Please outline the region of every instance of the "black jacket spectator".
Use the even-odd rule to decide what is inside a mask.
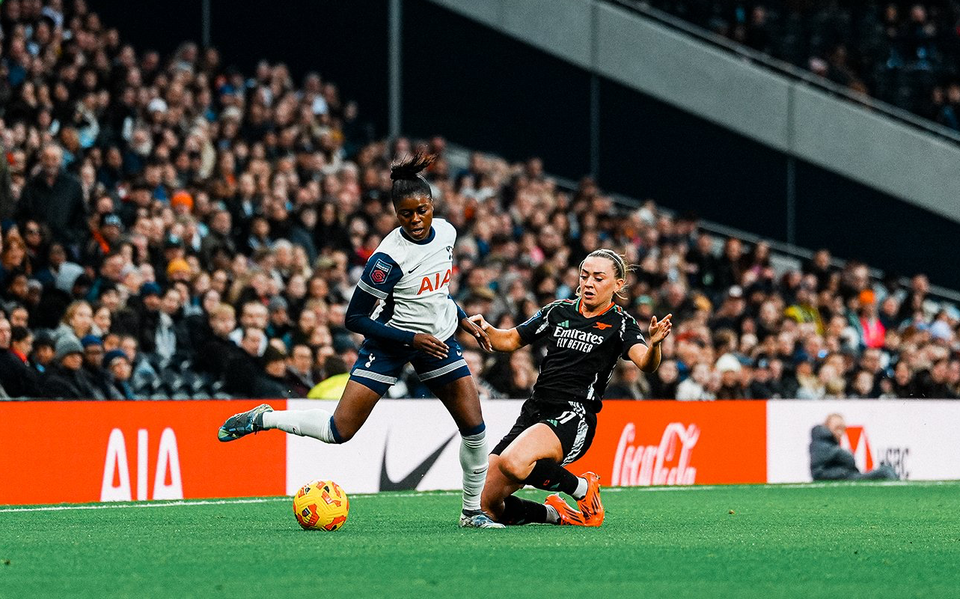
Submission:
[[[38,372],[25,363],[10,350],[0,349],[0,386],[12,397],[38,397],[40,393],[39,381],[40,377]]]
[[[212,334],[203,344],[197,354],[193,366],[199,371],[211,374],[218,378],[224,377],[228,372],[232,364],[244,364],[243,358],[247,355],[234,343],[228,339],[219,337]]]
[[[285,379],[273,377],[262,373],[256,376],[252,391],[249,397],[265,399],[286,398],[297,397],[286,384]]]
[[[27,183],[23,191],[17,208],[16,219],[21,223],[31,219],[48,225],[54,240],[70,245],[76,245],[84,242],[88,229],[86,218],[86,211],[81,184],[74,176],[64,172],[58,172],[52,183],[45,172],[41,172]],[[44,152],[56,152],[59,150],[49,149]]]
[[[95,392],[88,384],[82,371],[69,369],[59,365],[52,364],[43,375],[41,382],[41,395],[46,398],[55,399],[90,399],[95,397]]]
[[[263,392],[263,387],[259,384],[264,372],[258,360],[242,350],[233,354],[226,365],[224,378],[225,382],[224,390],[238,397],[255,397],[254,392]]]

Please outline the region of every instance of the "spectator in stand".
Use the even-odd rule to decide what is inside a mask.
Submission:
[[[226,370],[230,374],[225,378],[226,384],[225,388],[227,392],[240,396],[250,396],[258,387],[263,369],[260,363],[259,349],[265,337],[263,330],[255,327],[248,327],[243,330],[243,334],[239,346],[242,351],[232,356]]]
[[[9,293],[9,289],[17,275],[25,274],[29,275],[32,267],[27,259],[27,248],[22,238],[15,231],[11,231],[0,245],[0,281],[0,292]]]
[[[140,287],[139,301],[133,305],[133,316],[135,324],[130,332],[137,332],[138,348],[147,355],[153,354],[157,347],[157,331],[160,319],[160,309],[162,301],[162,289],[156,282],[147,282]]]
[[[786,394],[782,378],[782,363],[778,360],[772,360],[765,357],[761,357],[757,360],[752,381],[747,391],[747,395],[754,399],[780,399],[785,398]]]
[[[664,360],[660,365],[654,376],[650,380],[650,398],[666,400],[669,399],[676,399],[678,384],[679,386],[679,372],[675,360]]]
[[[72,303],[68,306],[60,324],[54,332],[55,339],[58,339],[65,335],[72,335],[78,339],[80,339],[92,333],[93,319],[93,313],[90,305],[87,301],[80,300]]]
[[[284,382],[285,387],[289,389],[290,397],[305,398],[309,392],[316,384],[316,378],[313,371],[314,357],[313,351],[306,343],[293,346],[288,360]]]
[[[256,375],[251,396],[263,399],[297,397],[286,383],[287,361],[287,356],[285,351],[271,344],[266,349],[261,359],[262,367]]]
[[[878,316],[874,292],[869,289],[865,289],[860,294],[860,310],[859,315],[861,328],[863,332],[862,344],[868,348],[882,348],[885,342],[886,329]]]
[[[56,350],[53,363],[48,367],[41,379],[41,396],[50,399],[90,399],[94,397],[94,391],[87,382],[82,372],[83,360],[83,347],[78,339],[70,333],[61,336],[56,343]]]
[[[196,367],[202,372],[208,372],[219,378],[227,372],[228,365],[237,355],[242,350],[228,337],[236,325],[234,308],[230,304],[222,303],[209,314],[209,322],[210,334],[199,341],[199,348],[197,354]]]
[[[108,374],[109,392],[106,399],[121,400],[130,400],[136,398],[130,383],[132,373],[132,369],[130,361],[126,354],[121,349],[116,349],[108,352],[104,355],[103,366]]]
[[[816,279],[816,288],[818,292],[829,288],[836,271],[831,265],[832,257],[828,249],[823,248],[816,251],[810,261],[805,264],[803,268],[803,273],[813,275]]]
[[[34,369],[40,374],[44,373],[47,367],[53,360],[55,356],[55,340],[53,336],[47,332],[41,331],[35,337],[33,343],[33,350],[31,358],[31,362]]]
[[[741,372],[743,367],[739,359],[734,355],[730,353],[725,353],[718,358],[715,367],[719,374],[720,378],[718,387],[715,394],[717,399],[723,400],[738,399],[746,399],[745,390],[741,381]]]
[[[875,386],[873,373],[863,370],[855,372],[850,388],[850,398],[867,399],[877,397],[874,393]]]
[[[81,375],[90,391],[90,399],[102,400],[109,398],[109,383],[103,367],[104,350],[102,340],[94,335],[87,335],[80,340],[83,348],[83,361]]]
[[[30,354],[30,333],[22,326],[12,327],[9,321],[0,314],[0,388],[3,388],[8,397],[37,397],[39,393],[39,374],[29,366],[26,356]]]
[[[160,301],[159,317],[155,331],[155,353],[162,364],[169,364],[176,354],[186,358],[188,345],[178,327],[182,317],[181,303],[182,299],[180,292],[172,286],[165,291]]]
[[[716,399],[715,394],[710,391],[711,383],[711,371],[710,366],[704,363],[696,363],[690,371],[690,376],[685,379],[678,385],[676,399],[689,401],[708,400]]]
[[[919,398],[930,399],[958,399],[948,382],[949,368],[949,361],[946,359],[936,359],[928,370],[923,371],[918,374],[916,384],[916,396]]]
[[[72,175],[63,171],[63,149],[54,144],[49,144],[41,150],[41,170],[28,182],[19,198],[16,217],[18,222],[25,223],[29,220],[45,223],[49,228],[54,240],[62,243],[78,252],[88,230],[86,219],[86,207],[80,182]]]
[[[636,365],[629,361],[620,360],[614,370],[613,377],[605,392],[605,398],[610,399],[618,399],[639,400],[649,395],[649,386],[645,385],[645,381]]]
[[[239,326],[240,327],[230,333],[229,338],[238,345],[240,345],[245,331],[250,328],[255,328],[265,332],[269,321],[269,313],[267,307],[258,301],[254,300],[243,304]],[[260,337],[257,353],[258,356],[263,355],[268,343],[268,336],[265,334]]]

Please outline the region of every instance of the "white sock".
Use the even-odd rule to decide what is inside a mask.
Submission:
[[[308,436],[322,441],[326,443],[337,443],[332,431],[331,424],[332,415],[327,411],[319,409],[313,409],[302,411],[279,411],[267,412],[263,414],[263,429],[277,429],[300,436]]]
[[[485,441],[485,430],[474,435],[462,436],[459,455],[461,467],[463,472],[463,511],[480,511],[480,498],[488,467],[488,454]]]
[[[546,522],[550,524],[558,524],[560,521],[560,516],[558,511],[552,506],[546,504]]]
[[[571,496],[578,501],[583,499],[586,495],[588,487],[588,482],[583,477],[578,477],[578,484],[577,488]]]

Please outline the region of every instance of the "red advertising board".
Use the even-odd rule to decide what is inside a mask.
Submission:
[[[284,435],[264,435],[254,443],[222,443],[217,440],[217,429],[229,415],[255,407],[259,401],[232,401],[40,402],[0,402],[0,422],[4,423],[0,439],[0,504],[26,504],[279,495],[285,494],[286,446]],[[286,407],[283,400],[272,403],[277,410]]]
[[[599,474],[604,485],[621,486],[764,483],[767,476],[766,401],[677,402],[673,401],[605,401],[598,419],[597,433],[592,445],[585,456],[571,466],[576,473],[592,469]]]

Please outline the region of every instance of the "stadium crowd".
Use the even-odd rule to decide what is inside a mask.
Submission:
[[[372,141],[354,103],[342,100],[335,85],[312,72],[297,86],[285,65],[260,63],[250,77],[223,65],[217,51],[185,43],[170,57],[135,50],[78,0],[66,8],[60,0],[6,0],[0,9],[3,38],[0,83],[4,161],[0,161],[0,298],[0,392],[2,396],[113,399],[338,396],[361,340],[344,327],[345,309],[364,262],[396,223],[389,197],[391,161],[423,148],[440,156],[428,172],[439,214],[460,232],[451,292],[469,314],[482,313],[500,328],[518,324],[548,302],[577,293],[579,260],[596,247],[612,247],[636,265],[619,300],[645,327],[653,314],[673,313],[675,325],[658,372],[646,379],[630,362],[619,365],[606,398],[708,399],[960,396],[959,311],[931,301],[923,274],[902,290],[894,278],[872,281],[865,265],[853,261],[838,269],[825,249],[800,270],[775,271],[767,244],[748,246],[736,238],[714,239],[699,228],[695,217],[670,217],[650,201],[635,209],[617,205],[586,177],[573,192],[557,188],[537,158],[516,164],[474,153],[462,169],[452,165],[443,139]],[[466,358],[485,398],[527,397],[535,381],[541,348],[535,346],[507,355],[486,355],[465,335]],[[389,393],[398,397],[423,397],[429,393],[412,371]]]
[[[960,6],[959,1],[792,0],[785,2],[730,0],[647,0],[648,4],[680,17],[744,45],[809,70],[840,85],[877,98],[960,131]]]

